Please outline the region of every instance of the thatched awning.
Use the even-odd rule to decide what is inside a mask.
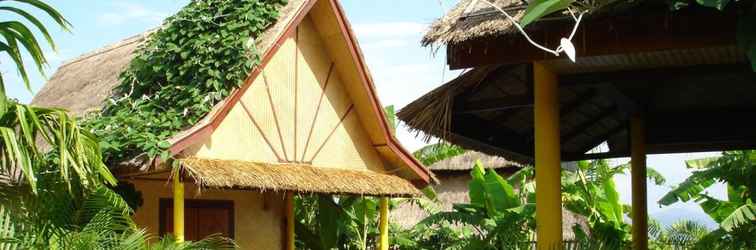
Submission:
[[[195,179],[198,185],[205,188],[230,189],[252,189],[266,191],[290,191],[302,193],[343,194],[377,196],[411,197],[423,195],[410,181],[394,175],[365,171],[318,167],[305,164],[281,163],[266,163],[231,160],[222,160],[191,158],[181,159],[181,161],[189,176]]]

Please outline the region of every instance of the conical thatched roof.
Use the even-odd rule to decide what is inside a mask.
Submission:
[[[430,165],[428,168],[433,171],[466,171],[471,170],[475,163],[478,159],[484,167],[493,169],[506,168],[515,168],[520,167],[518,163],[510,161],[502,157],[489,155],[475,151],[469,151],[457,156],[448,158]]]

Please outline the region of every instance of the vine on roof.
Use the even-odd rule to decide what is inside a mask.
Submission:
[[[228,96],[233,88],[240,86],[252,68],[260,63],[260,57],[253,40],[278,19],[280,8],[287,0],[193,0],[176,14],[166,20],[162,28],[154,32],[138,50],[135,57],[120,76],[121,83],[114,89],[114,94],[100,113],[86,118],[85,123],[100,139],[106,162],[112,165],[143,153],[151,157],[160,156],[167,158],[168,138],[193,125],[211,110],[214,105]]]

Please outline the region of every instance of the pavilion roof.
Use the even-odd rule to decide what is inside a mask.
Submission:
[[[585,153],[607,140],[611,151],[602,156],[625,156],[629,155],[628,126],[629,114],[642,110],[647,117],[649,153],[666,153],[722,150],[756,146],[756,132],[752,128],[756,123],[752,116],[756,109],[756,76],[739,53],[723,53],[701,59],[724,64],[678,65],[650,69],[566,74],[560,77],[560,126],[563,160],[576,160],[596,157]],[[423,96],[406,106],[397,114],[410,128],[430,136],[439,137],[464,147],[518,162],[531,163],[534,149],[534,135],[532,85],[529,75],[531,68],[528,64],[515,65],[493,65],[474,68]]]

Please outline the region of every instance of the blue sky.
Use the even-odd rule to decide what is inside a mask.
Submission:
[[[457,0],[342,0],[342,4],[356,34],[375,82],[379,98],[384,105],[395,105],[400,108],[446,81],[457,76],[460,72],[448,72],[445,67],[442,50],[435,57],[431,51],[419,45],[420,38],[428,25],[453,5]],[[56,54],[48,49],[47,57],[51,63],[46,75],[50,76],[61,63],[82,54],[158,26],[164,18],[171,15],[188,2],[188,0],[124,0],[102,1],[74,0],[52,0],[48,3],[59,9],[73,24],[72,32],[68,33],[55,28],[51,30],[59,49]],[[678,218],[693,218],[713,224],[697,205],[689,203],[660,208],[655,202],[670,188],[655,186],[649,182],[649,213],[668,223]],[[648,165],[655,168],[667,177],[671,186],[685,179],[691,172],[684,167],[684,160],[716,155],[718,153],[700,153],[694,154],[659,155],[649,156]],[[34,92],[40,89],[45,81],[41,75],[32,74],[32,93],[25,89],[16,72],[8,63],[8,58],[2,56],[0,60],[0,70],[4,77],[9,95],[23,102],[29,102]],[[407,149],[414,150],[425,144],[416,138],[403,128],[398,128],[397,136]],[[623,202],[630,204],[631,198],[629,176],[618,176],[616,180]],[[709,190],[715,196],[724,198],[724,189],[720,184]],[[626,163],[628,159],[615,159],[614,164]]]

